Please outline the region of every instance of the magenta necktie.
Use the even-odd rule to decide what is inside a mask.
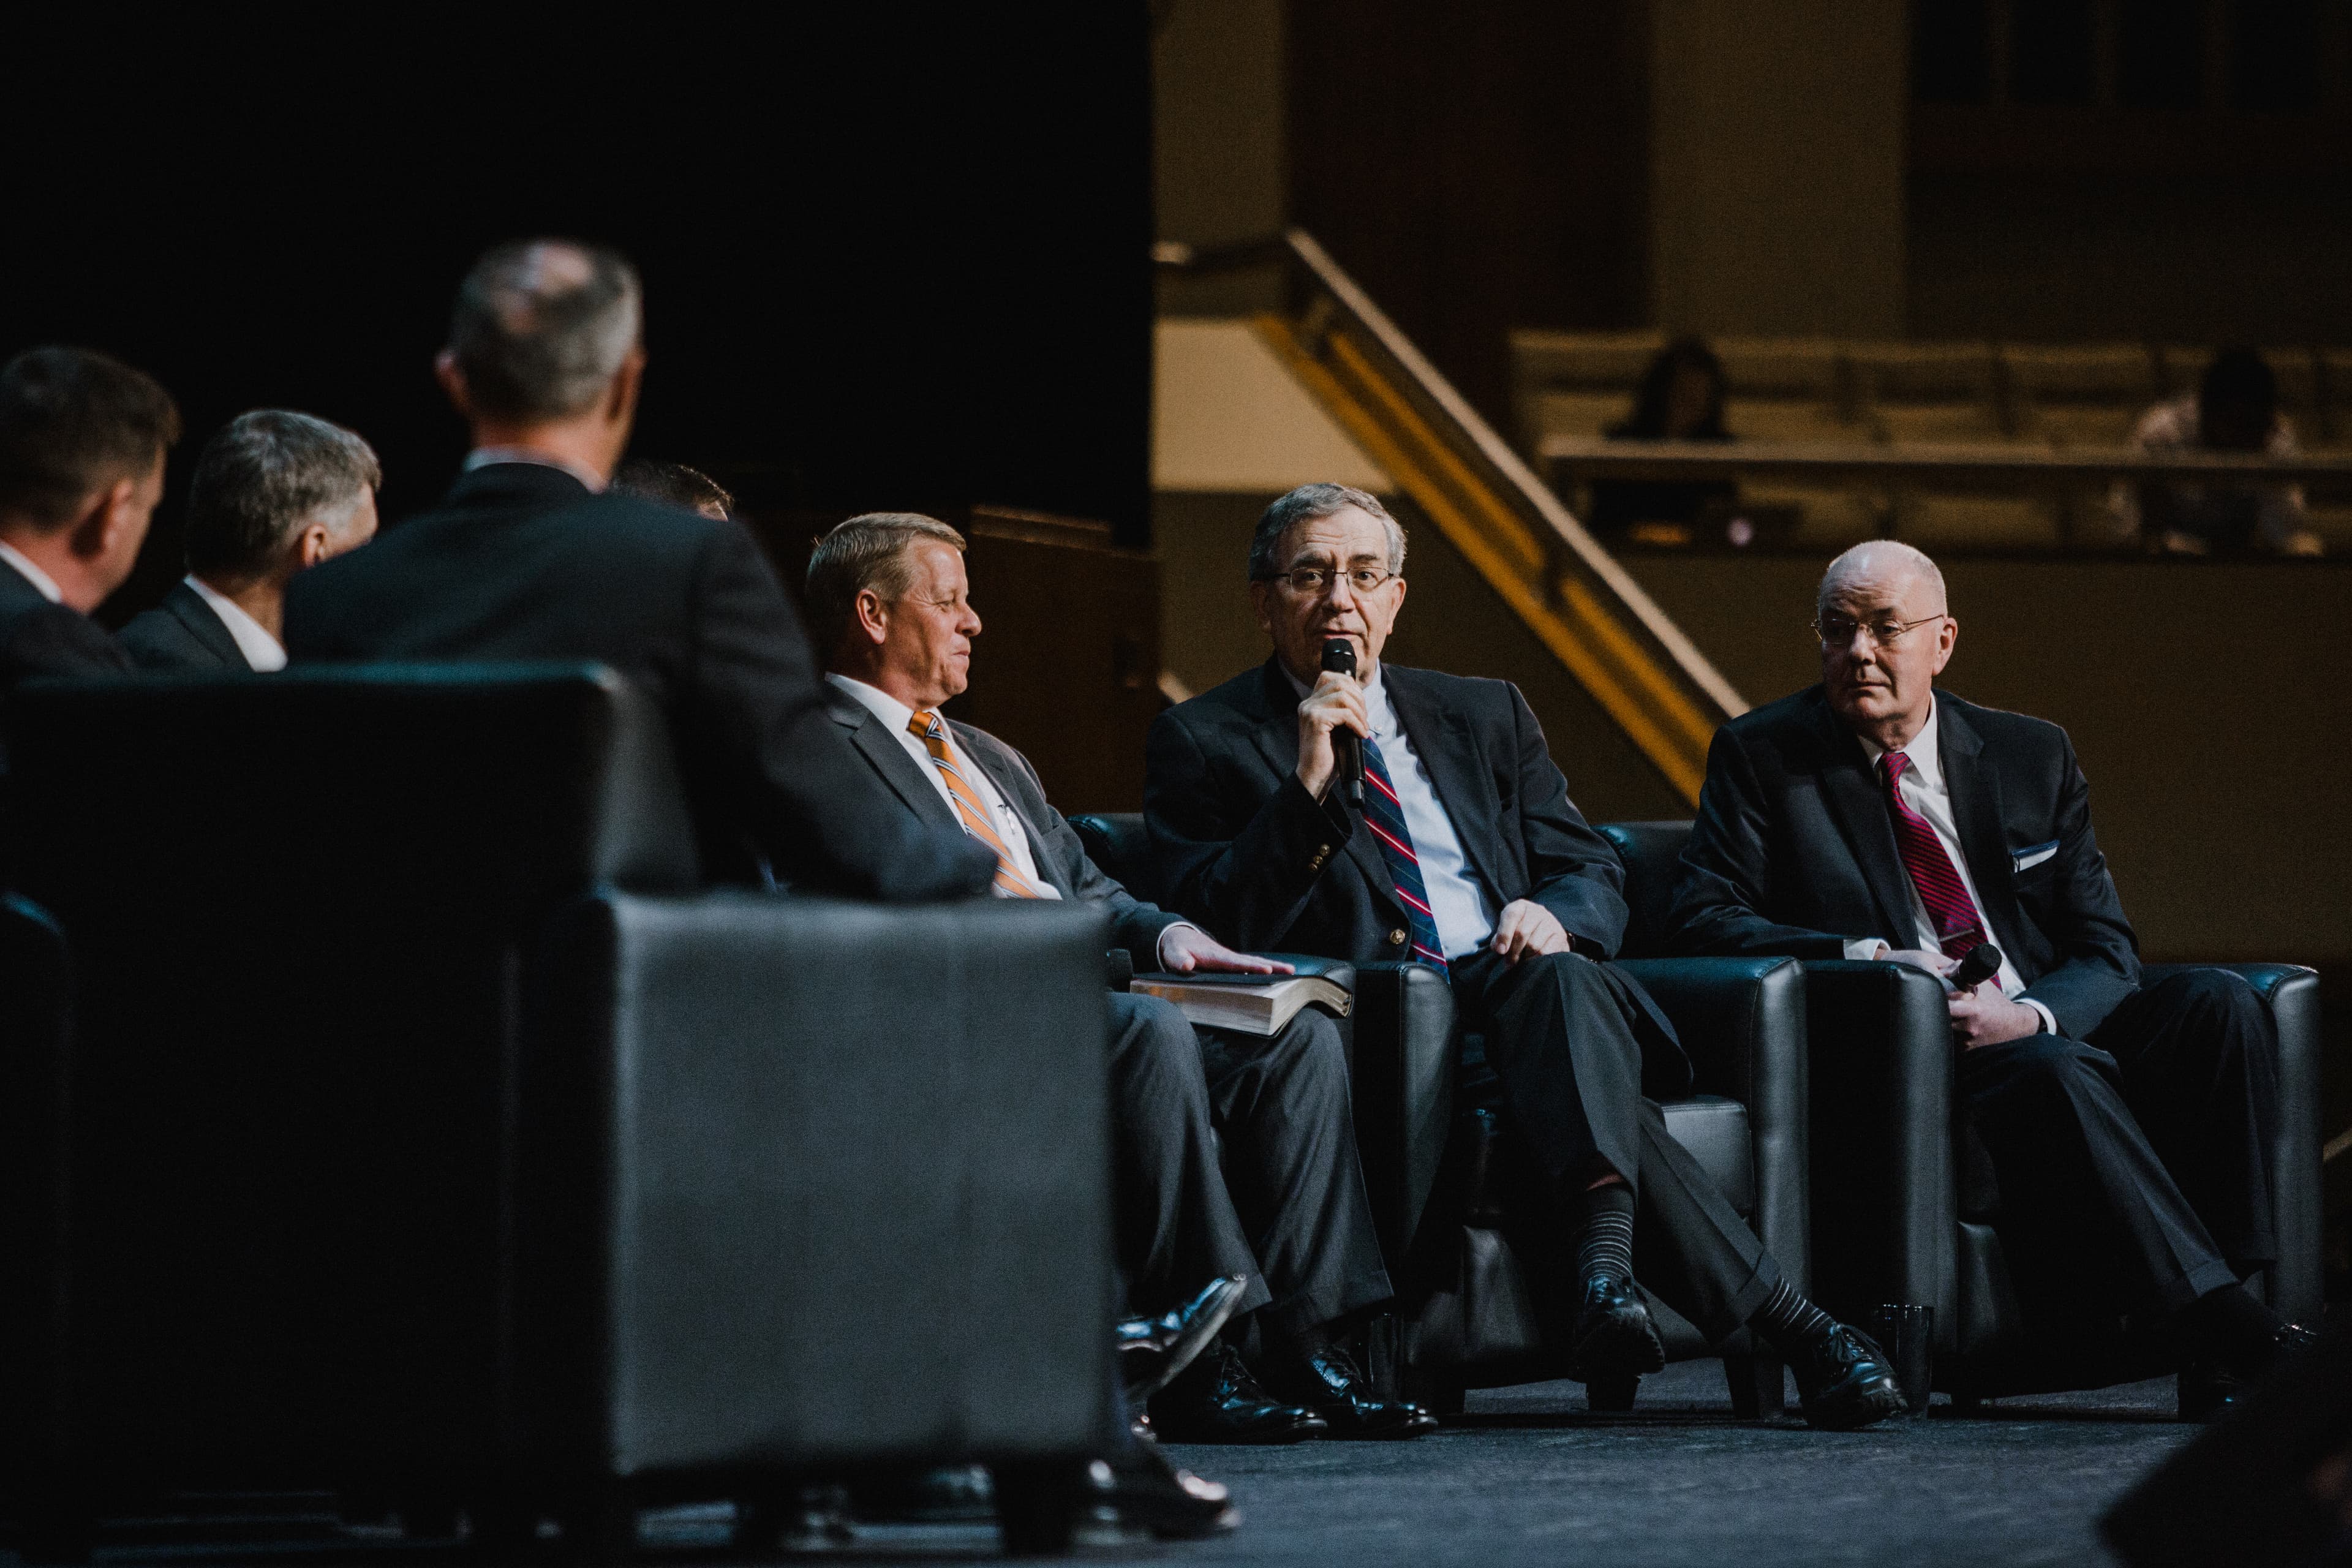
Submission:
[[[1889,752],[1880,758],[1880,770],[1893,816],[1898,848],[1908,875],[1928,913],[1946,957],[1959,959],[1988,939],[1979,913],[1948,853],[1929,823],[1904,801],[1898,784],[1911,760],[1905,753]]]

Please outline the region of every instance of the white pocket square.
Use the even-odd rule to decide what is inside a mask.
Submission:
[[[2053,857],[2059,847],[2058,840],[2013,852],[2013,872],[2021,872],[2041,864]]]

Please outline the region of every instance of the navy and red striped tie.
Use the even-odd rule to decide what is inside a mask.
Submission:
[[[1886,752],[1881,757],[1879,772],[1888,797],[1900,855],[1912,882],[1928,913],[1946,957],[1959,959],[1988,939],[1980,916],[1944,845],[1927,820],[1905,802],[1898,785],[1912,761],[1903,752]]]
[[[1412,940],[1412,958],[1444,972],[1447,968],[1415,849],[1395,790],[1377,743],[1367,737],[1362,742],[1365,782],[1363,817],[1379,844],[1397,896],[1406,911]]]

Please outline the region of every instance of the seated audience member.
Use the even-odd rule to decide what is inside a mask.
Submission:
[[[1633,1279],[1636,1222],[1664,1269],[1647,1285],[1716,1342],[1750,1325],[1794,1367],[1807,1418],[1818,1426],[1856,1427],[1893,1414],[1900,1398],[1879,1348],[1801,1296],[1697,1163],[1668,1134],[1655,1098],[1686,1094],[1692,1069],[1671,1025],[1642,988],[1609,963],[1629,919],[1614,849],[1578,815],[1533,714],[1513,685],[1384,665],[1380,654],[1405,599],[1403,531],[1373,496],[1332,483],[1294,489],[1266,509],[1249,550],[1250,597],[1275,651],[1268,662],[1160,715],[1148,741],[1147,815],[1161,881],[1174,906],[1233,943],[1359,961],[1414,959],[1443,973],[1503,1087],[1507,1110],[1538,1161],[1563,1220],[1559,1241],[1580,1284],[1570,1352],[1579,1377],[1633,1378],[1664,1366],[1663,1343]],[[1357,737],[1364,767],[1360,817],[1339,791],[1335,734]],[[1327,638],[1352,647],[1358,677],[1319,668]]]
[[[624,463],[615,474],[611,488],[614,493],[634,496],[689,510],[714,521],[727,521],[732,514],[733,498],[724,488],[698,469],[683,464],[639,458]]]
[[[2303,493],[2298,486],[2232,480],[2217,481],[2165,480],[2115,488],[2113,503],[2127,532],[2138,535],[2151,549],[2185,554],[2271,552],[2294,555],[2320,555],[2321,541],[2307,528]],[[2141,452],[2158,454],[2202,451],[2294,458],[2299,450],[2291,421],[2278,409],[2276,376],[2256,350],[2242,347],[2221,350],[2203,373],[2197,394],[2158,405],[2141,417],[2133,442]]]
[[[1723,422],[1726,379],[1719,360],[1701,339],[1685,336],[1661,350],[1644,371],[1630,416],[1605,430],[1611,440],[1675,440],[1725,442],[1733,439]],[[1635,524],[1648,522],[1688,526],[1728,517],[1738,503],[1738,487],[1727,481],[1608,479],[1591,484],[1592,528],[1620,536]]]
[[[299,574],[287,594],[285,642],[293,659],[599,659],[636,681],[667,714],[709,870],[758,881],[770,861],[781,876],[824,889],[900,900],[974,894],[988,887],[995,858],[963,837],[895,819],[828,718],[800,622],[768,561],[744,528],[604,490],[630,432],[644,374],[639,279],[626,260],[604,247],[547,239],[502,245],[485,254],[461,284],[437,372],[446,395],[473,428],[474,449],[443,503],[360,550]]]
[[[0,368],[0,692],[29,676],[115,673],[133,668],[120,642],[88,617],[131,574],[162,492],[166,452],[179,436],[179,418],[173,401],[152,378],[101,353],[62,346],[25,351]]]
[[[1354,1141],[1345,1050],[1331,1018],[1308,1008],[1272,1037],[1192,1025],[1166,1000],[1114,993],[1110,1056],[1122,1260],[1137,1306],[1157,1312],[1204,1275],[1244,1275],[1249,1283],[1235,1310],[1254,1315],[1280,1384],[1304,1405],[1269,1398],[1229,1342],[1213,1348],[1154,1402],[1153,1422],[1175,1441],[1280,1442],[1324,1432],[1349,1437],[1410,1437],[1436,1426],[1417,1405],[1381,1401],[1335,1338],[1392,1294],[1378,1247]],[[1191,923],[1133,897],[1093,864],[1023,755],[985,731],[940,715],[940,705],[967,689],[971,641],[982,626],[970,601],[961,537],[944,523],[917,514],[882,513],[849,519],[820,540],[810,562],[805,605],[835,690],[831,710],[845,736],[910,821],[966,832],[992,851],[999,897],[1083,900],[1104,907],[1138,971],[1272,973],[1287,967],[1230,950]]]
[[[291,410],[256,410],[238,416],[206,443],[192,476],[184,543],[189,573],[160,603],[126,624],[120,639],[141,668],[152,670],[277,670],[288,662],[282,644],[285,586],[296,573],[369,542],[377,530],[376,494],[382,473],[373,450],[354,433]]]
[[[1817,594],[1822,684],[1732,720],[1717,732],[1673,910],[1676,946],[1694,953],[1897,960],[1941,975],[1988,940],[2003,954],[1997,976],[1948,998],[1961,1107],[1991,1156],[2001,1198],[1998,1226],[2027,1304],[2076,1302],[2174,1318],[2197,1364],[2183,1379],[2183,1410],[2213,1408],[2306,1333],[2282,1321],[2239,1283],[2278,1258],[2267,1157],[2278,1115],[2275,1037],[2249,984],[2226,970],[2193,970],[2142,989],[2135,939],[2093,831],[2085,781],[2065,732],[2053,723],[1970,704],[1935,688],[1958,637],[1938,569],[1912,546],[1880,540],[1857,546],[1832,563]]]

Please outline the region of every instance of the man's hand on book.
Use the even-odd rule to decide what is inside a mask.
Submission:
[[[1187,973],[1201,970],[1273,974],[1294,973],[1294,966],[1234,951],[1218,942],[1197,927],[1182,923],[1165,929],[1159,942],[1161,967],[1168,973]]]

